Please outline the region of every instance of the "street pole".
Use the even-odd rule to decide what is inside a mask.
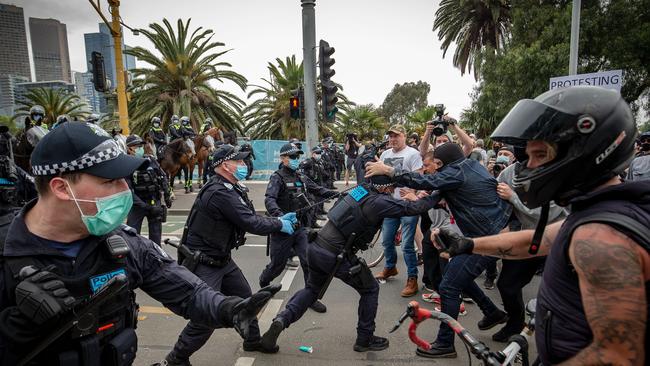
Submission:
[[[573,0],[572,9],[571,37],[570,42],[570,52],[569,71],[569,75],[577,75],[578,53],[579,39],[580,17],[581,0]]]
[[[122,33],[120,21],[119,7],[120,3],[119,0],[108,0],[109,4],[109,10],[112,16],[112,24],[111,31],[114,43],[115,65],[115,70],[117,82],[117,88],[116,88],[118,103],[119,118],[120,126],[124,135],[129,135],[128,106],[127,107],[126,88],[122,50]]]
[[[315,0],[301,0],[302,8],[302,24],[303,46],[304,91],[305,129],[308,152],[318,144],[318,127],[316,117],[316,89],[315,32]]]

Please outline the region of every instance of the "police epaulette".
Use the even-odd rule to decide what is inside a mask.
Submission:
[[[132,236],[137,236],[137,231],[133,228],[127,225],[123,224],[120,227],[123,231]]]

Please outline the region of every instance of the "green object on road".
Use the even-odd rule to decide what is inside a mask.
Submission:
[[[306,353],[313,353],[313,347],[309,346],[301,346],[300,345],[299,350]]]

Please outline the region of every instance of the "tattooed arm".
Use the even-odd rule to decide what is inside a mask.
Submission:
[[[625,235],[604,224],[588,224],[578,228],[574,233],[569,250],[569,255],[579,277],[580,288],[585,314],[593,335],[593,343],[562,365],[643,365],[645,357],[644,338],[646,323],[646,298],[642,260],[638,245]]]
[[[473,253],[498,257],[504,259],[523,259],[533,257],[528,251],[531,242],[534,234],[534,230],[523,230],[521,231],[504,233],[496,235],[478,238],[474,238],[474,244]],[[561,221],[546,226],[539,251],[535,256],[547,256],[563,222]]]

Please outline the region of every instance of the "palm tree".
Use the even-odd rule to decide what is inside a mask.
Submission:
[[[284,139],[295,137],[304,136],[304,124],[299,120],[290,118],[289,100],[295,90],[303,84],[303,65],[297,63],[295,55],[286,57],[284,61],[276,57],[276,64],[269,62],[268,67],[271,80],[263,78],[264,85],[251,85],[255,88],[249,92],[248,97],[260,96],[256,100],[248,105],[244,111],[245,129],[250,138],[261,138]]]
[[[247,134],[253,138],[287,139],[293,137],[300,138],[305,135],[305,126],[303,120],[290,118],[289,101],[294,92],[303,85],[303,63],[298,64],[294,55],[283,60],[276,58],[276,64],[268,63],[270,79],[262,79],[265,85],[250,85],[255,88],[248,94],[248,98],[259,96],[256,100],[249,104],[244,111],[245,129]],[[346,96],[339,92],[337,105],[341,107],[355,105],[348,100]],[[319,123],[320,134],[325,134],[331,132],[329,127],[322,123]],[[320,100],[320,87],[316,86],[316,99]],[[341,85],[335,84],[341,90]]]
[[[231,50],[216,50],[226,44],[212,40],[213,31],[200,27],[189,33],[190,19],[185,22],[179,18],[176,31],[167,19],[163,19],[163,25],[155,23],[149,25],[150,30],[139,30],[153,43],[158,55],[142,47],[136,47],[125,52],[153,66],[152,68],[139,68],[132,70],[135,76],[130,92],[134,95],[129,105],[132,129],[136,132],[141,133],[148,130],[151,117],[158,116],[167,124],[173,114],[190,116],[195,130],[205,118],[210,117],[219,125],[227,130],[241,130],[241,111],[245,103],[232,93],[213,87],[212,82],[232,82],[242,89],[246,89],[247,79],[235,71],[230,70],[231,64],[218,60]]]
[[[21,117],[28,116],[30,108],[36,105],[42,106],[45,111],[45,117],[43,122],[50,125],[55,122],[57,117],[61,115],[66,114],[72,118],[85,119],[90,113],[88,106],[77,94],[71,93],[61,89],[47,88],[36,88],[28,91],[25,96],[25,100],[18,101],[19,107],[12,119],[16,119]]]
[[[474,75],[478,78],[480,67],[480,51],[485,48],[496,50],[503,46],[507,37],[511,23],[511,0],[442,0],[435,16],[433,31],[438,31],[438,37],[442,42],[443,58],[452,42],[456,44],[456,48],[453,59],[454,66],[460,69],[462,74],[469,71],[474,65]]]
[[[336,141],[345,141],[345,136],[349,133],[356,133],[360,141],[370,140],[374,139],[377,140],[381,139],[388,128],[388,124],[384,117],[380,116],[376,107],[371,104],[366,105],[350,106],[343,106],[335,124],[331,128]]]
[[[433,120],[435,116],[436,111],[434,106],[428,106],[423,108],[408,116],[407,117],[407,122],[406,126],[407,131],[412,132],[416,132],[422,136],[426,127],[426,123]]]

